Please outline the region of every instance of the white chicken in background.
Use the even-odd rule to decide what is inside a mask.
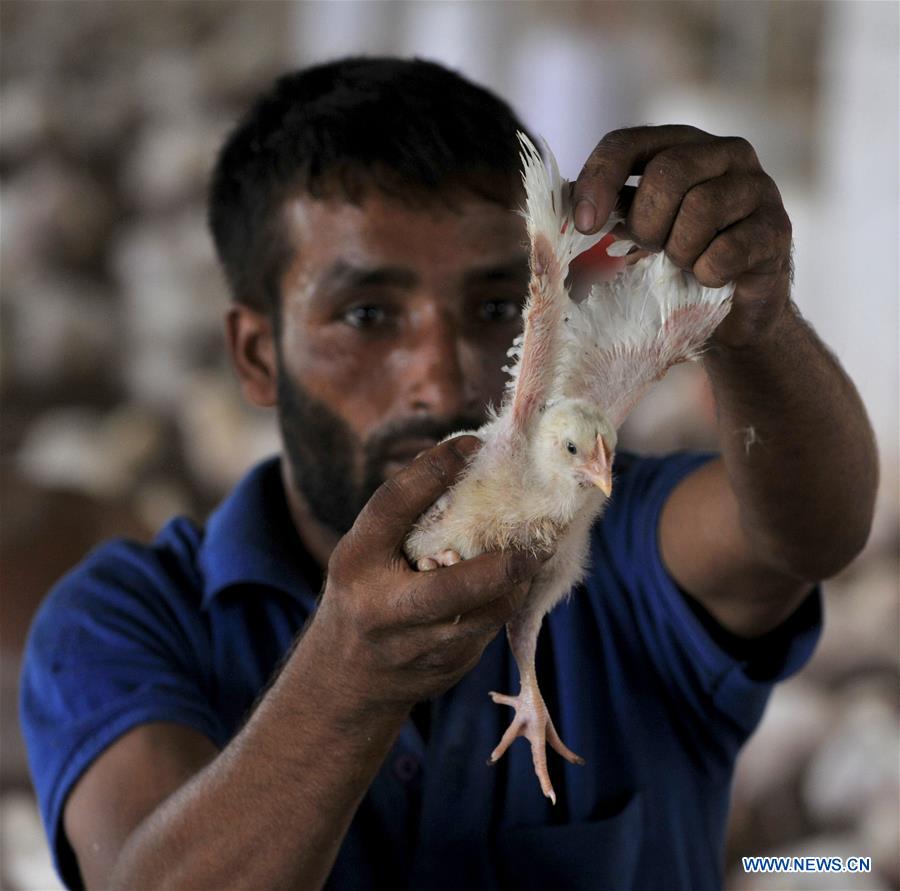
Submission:
[[[518,696],[490,692],[493,701],[514,707],[515,717],[490,757],[490,764],[498,760],[517,736],[525,736],[531,744],[534,766],[544,795],[556,802],[546,763],[546,743],[572,763],[584,762],[560,740],[544,703],[535,673],[536,643],[543,617],[584,578],[589,547],[589,532],[611,491],[616,432],[643,392],[673,364],[694,358],[729,311],[733,284],[716,290],[700,286],[692,276],[676,268],[663,253],[647,256],[624,268],[612,281],[594,284],[587,298],[577,305],[569,297],[565,283],[571,260],[599,242],[621,219],[614,214],[596,234],[584,235],[575,228],[568,181],[561,179],[553,154],[548,151],[549,173],[530,139],[520,133],[526,200],[525,213],[531,250],[529,297],[523,312],[525,329],[510,351],[510,379],[502,406],[478,431],[466,431],[484,442],[454,486],[421,517],[405,542],[406,556],[421,570],[432,570],[487,551],[517,548],[552,554],[534,579],[522,610],[507,625],[507,636],[521,675]],[[609,252],[622,255],[634,245],[619,240]]]

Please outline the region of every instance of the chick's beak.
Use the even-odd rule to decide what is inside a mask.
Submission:
[[[602,437],[598,435],[596,447],[585,464],[581,469],[584,477],[597,487],[608,497],[611,493],[612,483],[611,473],[612,469],[612,455]]]

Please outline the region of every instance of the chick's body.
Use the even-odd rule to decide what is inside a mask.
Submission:
[[[483,445],[452,490],[421,517],[405,544],[406,554],[413,563],[448,549],[454,551],[463,559],[469,559],[487,551],[517,549],[546,553],[556,550],[560,538],[580,509],[588,504],[588,492],[567,493],[559,488],[540,484],[541,478],[526,442],[513,443],[503,430],[505,418],[498,418],[476,431],[463,431],[482,439]]]
[[[515,717],[489,760],[496,761],[519,735],[529,739],[536,773],[545,796],[556,802],[545,759],[547,743],[571,763],[583,763],[559,738],[540,693],[534,667],[537,640],[543,616],[585,576],[590,529],[609,497],[616,431],[643,392],[673,364],[695,358],[729,309],[733,285],[720,289],[702,288],[690,274],[677,269],[664,254],[642,258],[608,283],[594,285],[586,299],[575,305],[564,286],[571,259],[599,242],[621,218],[614,215],[592,236],[576,231],[568,190],[549,151],[549,173],[528,138],[522,136],[526,218],[531,246],[529,297],[523,312],[524,331],[511,350],[510,380],[503,404],[489,422],[473,433],[484,443],[452,488],[421,517],[404,543],[406,555],[420,570],[430,570],[489,551],[519,549],[552,554],[532,580],[523,608],[507,625],[507,636],[519,669],[521,689],[517,697],[491,692],[493,701],[515,708]],[[630,242],[617,242],[618,254],[628,249]]]
[[[577,400],[564,399],[535,419],[527,437],[517,433],[509,410],[477,431],[469,431],[484,443],[451,490],[421,517],[404,545],[408,558],[422,569],[432,569],[442,563],[471,558],[490,550],[517,549],[552,554],[533,578],[524,606],[507,626],[507,635],[520,672],[521,693],[516,697],[491,692],[493,701],[516,708],[516,717],[490,759],[495,762],[518,734],[530,739],[536,773],[544,793],[556,802],[546,763],[546,743],[575,764],[582,760],[562,743],[547,712],[534,671],[536,644],[543,616],[582,579],[586,568],[590,526],[606,500],[603,492],[582,475],[598,465],[607,472],[615,434],[600,415]],[[612,444],[601,448],[604,432]]]

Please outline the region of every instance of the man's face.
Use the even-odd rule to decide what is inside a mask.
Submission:
[[[293,199],[285,208],[293,259],[283,279],[281,327],[278,348],[278,410],[292,483],[318,520],[342,535],[376,487],[421,451],[453,432],[477,427],[484,421],[488,403],[499,404],[505,381],[506,352],[521,327],[520,312],[527,291],[528,263],[523,220],[516,214],[482,198],[458,196],[452,209],[440,203],[417,209],[373,192],[358,206],[336,200]]]

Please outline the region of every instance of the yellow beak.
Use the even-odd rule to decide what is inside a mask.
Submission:
[[[602,491],[606,497],[610,496],[612,485],[611,473],[612,469],[612,456],[604,440],[598,435],[597,446],[590,456],[589,461],[581,468],[585,478]]]
[[[609,497],[611,493],[612,484],[610,475],[607,473],[605,477],[598,477],[593,483],[603,492],[606,497]]]

